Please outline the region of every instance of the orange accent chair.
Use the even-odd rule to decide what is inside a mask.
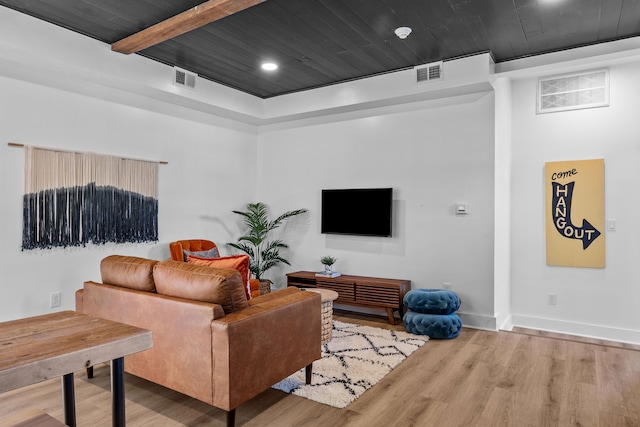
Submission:
[[[181,240],[170,243],[170,252],[172,260],[180,261],[184,261],[184,255],[183,250],[191,251],[192,252],[207,251],[218,247],[216,245],[213,241],[208,240],[196,239],[191,239],[189,240]]]
[[[181,240],[169,243],[170,249],[171,259],[185,262],[183,249],[192,252],[207,251],[216,248],[217,250],[217,246],[213,241],[200,239],[190,239],[186,240]],[[253,298],[261,295],[259,279],[250,279],[250,288],[251,298]]]

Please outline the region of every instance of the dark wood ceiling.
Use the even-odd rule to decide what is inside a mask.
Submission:
[[[263,98],[319,87],[438,61],[489,51],[497,62],[640,35],[640,0],[268,0],[257,5],[138,52],[146,57],[191,71],[202,77]],[[0,4],[110,44],[200,4],[202,0],[0,0]],[[393,31],[397,26],[410,26],[414,31],[404,41],[396,37]],[[259,65],[266,60],[277,62],[280,68],[274,72],[263,72]]]

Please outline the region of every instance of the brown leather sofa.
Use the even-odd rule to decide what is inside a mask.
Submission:
[[[307,382],[311,380],[311,364],[321,357],[321,304],[319,294],[290,288],[247,300],[239,273],[232,269],[219,269],[170,260],[158,261],[141,258],[114,255],[101,260],[102,283],[88,281],[76,294],[76,311],[140,327],[153,331],[153,348],[125,358],[125,371],[192,397],[227,411],[227,426],[235,425],[235,408],[306,366]]]

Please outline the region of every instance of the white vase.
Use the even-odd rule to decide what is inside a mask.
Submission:
[[[325,265],[325,268],[324,269],[326,274],[331,274],[333,271],[332,265]]]

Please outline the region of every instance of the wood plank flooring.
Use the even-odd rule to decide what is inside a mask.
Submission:
[[[364,426],[443,426],[447,427],[546,426],[640,426],[640,349],[636,346],[622,346],[601,341],[593,342],[574,341],[571,337],[527,332],[491,332],[464,328],[459,337],[445,341],[431,340],[356,401],[343,410],[271,389],[238,407],[236,426]],[[131,427],[225,426],[224,411],[125,373],[127,425]],[[110,381],[108,366],[102,365],[95,368],[95,379],[88,381],[84,372],[78,372],[75,379],[78,426],[106,427],[111,425]],[[50,380],[39,384],[0,394],[0,415],[27,408],[38,408],[59,420],[63,419],[61,403],[60,380]],[[371,316],[337,311],[334,319],[403,331],[401,323],[391,327],[383,316]]]

